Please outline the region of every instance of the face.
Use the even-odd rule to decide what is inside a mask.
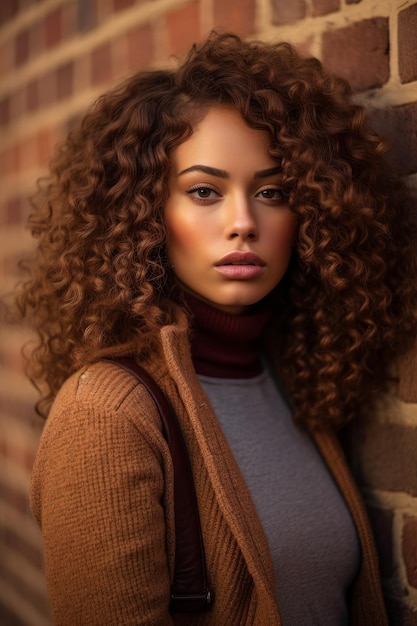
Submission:
[[[173,151],[169,185],[169,197],[165,207],[165,219],[167,230],[167,253],[176,276],[186,289],[216,307],[232,313],[240,313],[269,294],[280,281],[288,266],[297,229],[296,216],[289,208],[279,183],[279,168],[268,152],[270,141],[267,132],[249,128],[236,111],[224,108],[212,108],[205,116],[188,139]]]

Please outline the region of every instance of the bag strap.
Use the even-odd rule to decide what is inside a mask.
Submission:
[[[163,433],[171,452],[174,472],[174,494],[175,540],[176,544],[175,557],[174,578],[171,593],[171,610],[178,612],[190,613],[204,610],[209,606],[212,600],[212,594],[208,586],[203,542],[197,501],[189,457],[177,417],[165,395],[149,373],[145,370],[131,357],[114,358],[102,359],[120,366],[138,379],[145,387],[153,399],[161,417]]]

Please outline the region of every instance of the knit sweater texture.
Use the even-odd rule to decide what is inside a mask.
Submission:
[[[56,626],[168,626],[172,624],[221,626],[280,625],[281,620],[275,596],[273,568],[266,538],[247,487],[207,398],[196,377],[191,358],[185,315],[174,325],[161,328],[161,356],[143,364],[169,397],[178,416],[191,460],[200,513],[209,578],[216,597],[209,612],[193,615],[169,614],[169,601],[175,555],[173,478],[171,456],[162,434],[159,415],[148,393],[130,374],[112,364],[100,362],[85,368],[68,379],[57,396],[44,430],[34,468],[31,489],[31,506],[43,533],[46,577],[51,609]],[[322,432],[314,435],[318,447],[344,497],[356,526],[362,552],[361,567],[351,593],[351,625],[384,626],[387,622],[381,591],[376,554],[365,510],[334,433]]]

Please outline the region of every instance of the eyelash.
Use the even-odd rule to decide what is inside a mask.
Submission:
[[[202,191],[207,191],[212,192],[218,196],[222,195],[216,190],[212,187],[208,185],[203,185],[199,184],[201,185],[196,185],[187,190],[187,194],[191,196],[197,201],[201,203],[206,203],[204,202],[210,201],[214,199],[213,197],[203,197],[196,195],[192,195],[197,192]]]
[[[205,197],[196,195],[192,195],[201,191],[206,192],[210,192],[214,193],[218,197],[222,195],[215,189],[209,185],[203,185],[199,184],[201,185],[196,185],[190,188],[187,192],[193,199],[201,204],[205,204],[209,203],[216,198],[211,196]],[[263,192],[274,192],[280,195],[277,197],[271,197],[273,198],[264,197],[262,198],[268,201],[282,202],[288,198],[288,194],[281,189],[276,187],[267,187],[257,192],[256,197],[262,197]]]
[[[285,193],[282,189],[275,187],[267,187],[258,192],[256,195],[259,196],[265,192],[273,192],[277,193],[279,197],[271,198],[265,198],[263,199],[270,200],[283,201],[287,199],[289,195]]]

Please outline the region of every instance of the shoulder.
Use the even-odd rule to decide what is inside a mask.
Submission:
[[[117,412],[125,407],[129,407],[131,403],[139,400],[152,406],[152,401],[145,389],[134,376],[119,366],[111,362],[103,360],[85,367],[74,374],[65,382],[56,397],[53,408],[57,405],[78,404],[89,405]]]
[[[161,435],[161,425],[158,411],[151,397],[143,385],[133,376],[117,365],[104,361],[100,361],[83,368],[74,374],[63,384],[56,397],[47,420],[44,433],[51,433],[59,431],[77,431],[81,429],[85,432],[89,430],[102,433],[123,429],[135,433],[139,430],[143,434],[156,436]]]

